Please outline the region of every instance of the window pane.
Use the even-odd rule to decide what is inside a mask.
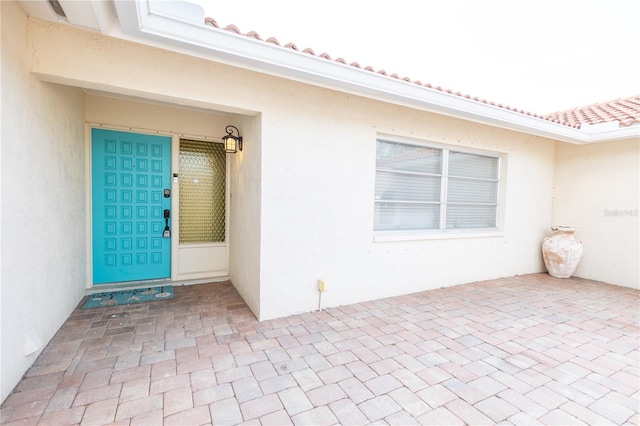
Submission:
[[[438,229],[439,225],[439,204],[412,204],[375,202],[375,208],[374,229],[377,231],[394,230],[419,230]]]
[[[489,179],[498,179],[498,158],[460,152],[455,152],[451,151],[449,155],[449,176],[456,176]]]
[[[447,197],[447,202],[472,203],[478,203],[491,204],[497,202],[497,193],[498,183],[494,181],[482,181],[470,179],[449,178],[448,182]]]
[[[391,172],[386,172],[378,171],[376,174],[376,189],[375,200],[424,201],[432,201],[439,202],[440,198],[441,178],[433,176],[411,175],[402,174]]]
[[[431,148],[377,140],[377,169],[383,169],[418,172],[433,174],[441,174],[441,166],[442,150]]]
[[[446,229],[477,228],[492,228],[496,226],[496,206],[473,206],[447,205],[446,222]]]
[[[185,140],[181,140],[179,158],[179,209],[180,243],[198,243],[225,242],[225,195],[226,173],[226,157],[223,145],[219,143]]]

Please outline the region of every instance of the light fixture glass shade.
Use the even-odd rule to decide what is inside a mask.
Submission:
[[[222,137],[224,144],[224,148],[226,153],[236,153],[238,149],[238,140],[236,137],[229,135]]]

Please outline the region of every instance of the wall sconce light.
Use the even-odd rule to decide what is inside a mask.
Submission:
[[[223,136],[222,140],[224,144],[224,148],[226,153],[235,153],[239,150],[242,151],[243,138],[240,136],[239,131],[235,126],[229,125],[224,128],[228,135]],[[238,136],[234,136],[234,128],[237,135]]]

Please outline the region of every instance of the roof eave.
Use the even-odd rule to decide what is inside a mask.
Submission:
[[[518,112],[365,70],[224,30],[204,24],[204,14],[199,6],[175,7],[175,2],[164,2],[152,0],[115,0],[120,28],[110,27],[109,35],[192,55],[238,67],[382,101],[543,137],[576,144],[580,144],[640,137],[640,127],[630,127],[601,131],[594,129],[587,131]]]
[[[592,129],[581,127],[581,130],[584,134],[585,143],[602,142],[637,138],[640,138],[640,125],[635,124],[630,126],[621,126],[617,128],[600,128]]]

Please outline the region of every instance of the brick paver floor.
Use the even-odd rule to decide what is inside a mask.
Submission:
[[[348,424],[639,424],[639,291],[580,279],[555,279],[544,273],[476,283],[334,308],[258,323],[229,282],[175,288],[175,299],[134,305],[75,310],[1,408],[2,424],[110,424],[129,425],[274,424]]]

